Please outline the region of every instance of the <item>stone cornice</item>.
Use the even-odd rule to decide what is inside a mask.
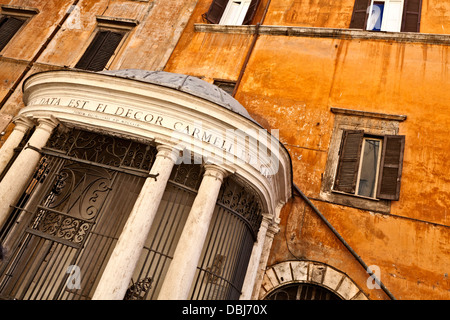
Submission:
[[[363,117],[374,118],[384,120],[397,121],[401,122],[406,120],[408,116],[404,115],[400,115],[381,113],[363,111],[357,110],[339,108],[332,107],[331,112],[335,114],[340,114],[346,116],[352,116]]]
[[[310,27],[280,26],[262,25],[258,27],[254,25],[241,25],[237,26],[227,25],[201,24],[195,24],[194,28],[196,32],[232,34],[253,34],[257,33],[263,35],[301,37],[327,38],[340,39],[349,39],[385,41],[391,41],[398,42],[431,44],[444,45],[450,45],[450,35],[438,34],[417,33],[405,32],[378,32],[355,29],[322,28]]]

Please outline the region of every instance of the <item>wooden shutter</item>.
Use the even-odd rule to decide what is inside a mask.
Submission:
[[[124,35],[123,33],[115,32],[107,30],[103,30],[98,32],[82,57],[75,67],[81,69],[93,71],[99,71],[103,70],[120,43]]]
[[[18,31],[25,21],[14,17],[4,17],[0,22],[0,50],[2,50],[6,45]]]
[[[391,200],[399,200],[400,188],[405,140],[405,136],[400,136],[384,136],[383,149],[381,159],[377,194],[377,198]]]
[[[356,183],[359,166],[364,131],[356,130],[344,130],[342,138],[339,156],[339,160],[334,188],[335,190],[350,193],[355,193]]]
[[[213,1],[205,17],[207,21],[214,24],[218,24],[219,23],[222,16],[228,3],[228,0],[213,0]]]
[[[250,4],[247,12],[242,24],[245,25],[250,25],[255,15],[257,9],[260,2],[260,0],[252,0]]]
[[[370,6],[370,0],[355,0],[355,3],[351,20],[350,27],[350,28],[357,29],[365,29],[368,13],[368,9]]]
[[[402,25],[401,32],[420,32],[420,22],[422,2],[421,0],[405,0],[404,5],[403,14]]]

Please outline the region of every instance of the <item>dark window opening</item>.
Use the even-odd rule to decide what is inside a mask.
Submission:
[[[213,84],[217,86],[229,94],[232,95],[234,91],[236,84],[237,83],[233,81],[221,80],[214,80],[214,82]]]
[[[280,288],[271,293],[265,300],[342,300],[339,296],[327,289],[316,285],[306,284],[294,284],[290,285],[287,285]]]
[[[19,30],[25,22],[27,20],[9,16],[2,16],[4,17],[0,17],[0,52],[4,48]]]
[[[99,30],[93,40],[79,61],[76,65],[75,68],[87,70],[92,71],[99,71],[103,70],[108,63],[118,47],[123,38],[125,34],[124,32],[120,32],[108,30]]]

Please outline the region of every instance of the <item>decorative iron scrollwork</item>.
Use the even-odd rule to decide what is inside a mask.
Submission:
[[[65,215],[65,214],[47,210],[44,208],[39,208],[39,214],[37,224],[35,223],[34,229],[59,238],[70,241],[74,243],[82,243],[92,224],[86,221]]]
[[[112,175],[109,170],[101,168],[97,168],[90,166],[71,163],[69,162],[56,174],[54,182],[50,192],[43,204],[47,207],[53,209],[84,219],[91,220],[95,218],[101,207],[104,201],[111,184],[112,179]]]
[[[257,233],[262,220],[261,209],[259,198],[255,193],[255,192],[248,187],[243,186],[233,179],[229,178],[225,180],[218,197],[218,203],[246,219],[252,227],[254,232]]]
[[[142,279],[135,283],[132,279],[132,284],[127,290],[125,295],[124,300],[141,300],[145,299],[145,296],[147,292],[151,289],[151,285],[153,281],[153,279],[149,277]]]
[[[170,180],[174,182],[182,185],[194,190],[198,190],[199,187],[202,180],[202,176],[203,170],[201,165],[193,164],[187,164],[181,163],[175,167],[171,174]]]
[[[76,158],[116,167],[127,167],[149,171],[156,156],[157,151],[154,146],[146,144],[111,136],[102,135],[92,132],[72,128],[65,131],[56,130],[48,142],[46,147],[51,149],[58,150],[69,156]]]

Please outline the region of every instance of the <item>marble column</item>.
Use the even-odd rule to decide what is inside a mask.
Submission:
[[[38,125],[24,148],[20,153],[0,183],[0,227],[3,226],[11,210],[11,205],[14,205],[21,195],[32,176],[35,171],[41,157],[39,150],[45,146],[53,131],[57,124],[56,120],[44,119],[38,120]]]
[[[276,234],[280,231],[279,226],[269,225],[264,242],[257,274],[252,293],[251,300],[259,300],[259,294],[264,275],[266,269],[267,263],[274,238],[275,234]]]
[[[14,154],[14,149],[18,147],[23,138],[30,128],[34,125],[32,121],[25,118],[18,118],[13,120],[15,126],[13,130],[3,145],[0,149],[0,174],[2,174]]]
[[[179,152],[168,146],[161,145],[157,147],[158,151],[155,161],[149,173],[153,175],[159,174],[156,178],[152,177],[148,177],[145,182],[109,260],[94,294],[93,300],[122,300],[125,295],[149,232],[163,195],[168,181],[174,165],[178,158]]]
[[[195,274],[210,224],[216,204],[219,192],[226,174],[225,170],[215,165],[205,165],[205,172],[197,194],[179,240],[174,255],[163,283],[158,298],[160,300],[187,300]]]

